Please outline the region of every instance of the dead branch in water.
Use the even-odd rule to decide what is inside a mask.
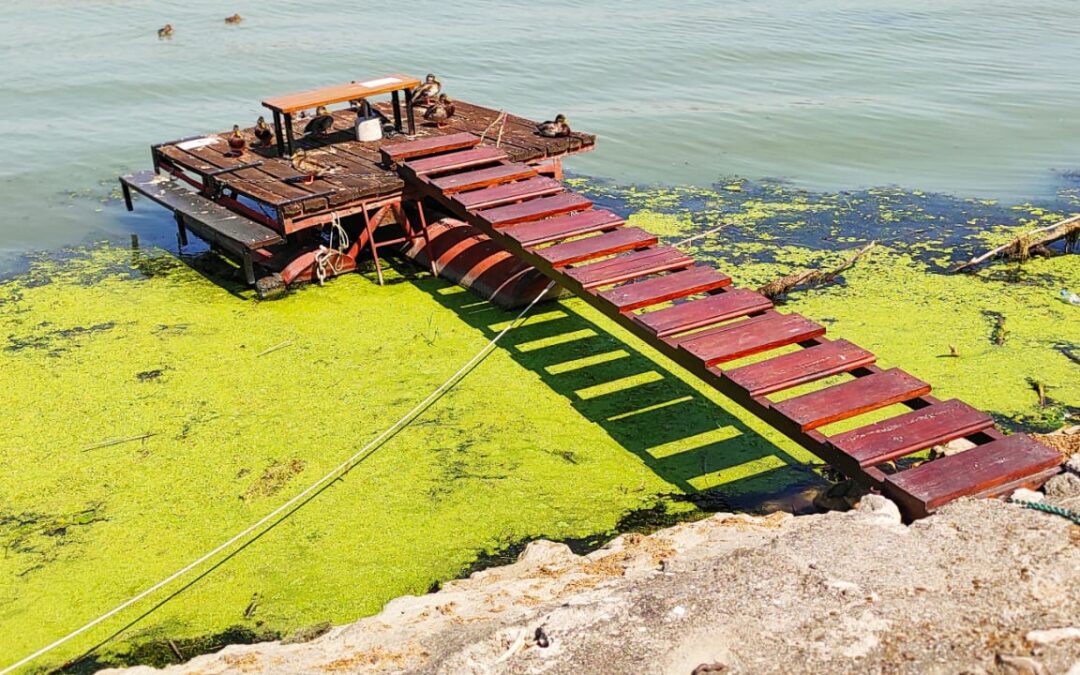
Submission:
[[[878,244],[875,240],[858,250],[837,267],[828,271],[818,270],[810,270],[791,274],[768,283],[759,288],[758,292],[771,299],[784,295],[798,288],[809,288],[826,284],[833,282],[840,274],[852,267],[857,260],[865,255]]]
[[[1071,251],[1075,246],[1076,240],[1080,232],[1080,216],[1074,216],[1051,225],[1033,230],[1018,236],[1009,242],[972,259],[955,267],[951,271],[956,272],[973,267],[993,258],[1003,257],[1011,260],[1024,261],[1028,259],[1033,252],[1045,254],[1048,250],[1046,245],[1062,239],[1067,239],[1066,252]]]
[[[112,439],[88,446],[82,449],[83,452],[101,448],[108,447],[125,443],[142,440],[155,436],[157,432],[152,432],[123,438]]]

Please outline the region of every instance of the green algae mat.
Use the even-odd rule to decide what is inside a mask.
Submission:
[[[14,661],[110,609],[221,543],[299,492],[391,425],[477,353],[513,316],[421,272],[399,267],[384,288],[357,274],[259,303],[230,282],[208,255],[182,260],[161,249],[132,250],[103,245],[32,258],[29,269],[0,283],[0,399],[5,415],[0,447],[0,666]],[[812,457],[615,327],[578,300],[541,306],[459,385],[342,479],[177,595],[182,582],[55,651],[37,666],[60,666],[139,619],[75,669],[135,662],[162,664],[231,642],[286,636],[321,622],[344,623],[375,612],[394,596],[421,593],[537,536],[588,545],[641,523],[690,518],[713,508],[761,508],[818,480]],[[1052,205],[1014,207],[892,190],[824,195],[794,191],[777,184],[730,181],[713,188],[630,188],[593,183],[575,186],[673,241],[700,234],[687,249],[718,262],[740,284],[753,286],[811,265],[827,264],[871,237],[884,242],[833,286],[792,294],[790,306],[935,385],[939,397],[961,397],[1014,428],[1050,429],[1077,414],[1080,399],[1080,309],[1056,300],[1058,288],[1080,289],[1080,258],[1063,256],[993,266],[976,275],[944,275],[949,262],[1068,210],[1073,194]]]

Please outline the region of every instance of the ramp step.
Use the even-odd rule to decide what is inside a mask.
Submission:
[[[495,163],[506,158],[505,153],[497,148],[483,147],[470,149],[426,158],[412,160],[405,163],[406,167],[419,177],[436,173],[442,173]]]
[[[654,274],[690,267],[695,263],[691,257],[673,248],[663,247],[634,252],[607,260],[565,270],[567,276],[577,281],[585,288],[593,288],[627,281]]]
[[[954,455],[947,456],[885,478],[886,483],[924,504],[927,511],[931,511],[947,502],[962,496],[989,492],[996,488],[1052,468],[1060,464],[1064,458],[1059,453],[1037,442],[1025,434],[1015,434]]]
[[[655,245],[658,241],[657,236],[638,228],[637,227],[624,228],[590,237],[553,245],[549,247],[533,251],[533,253],[556,267],[583,262],[591,259]]]
[[[993,421],[990,416],[958,400],[949,400],[834,436],[828,439],[833,446],[857,460],[861,466],[869,466],[890,460],[973,434],[993,426]]]
[[[716,328],[703,331],[675,341],[678,346],[696,357],[709,366],[811,339],[823,335],[825,328],[798,314],[782,314],[770,312],[758,317],[754,317]]]
[[[538,220],[548,217],[575,211],[583,211],[591,207],[592,201],[575,193],[566,192],[562,194],[535,199],[525,202],[479,211],[477,215],[492,226],[497,228],[519,223]]]
[[[773,404],[773,409],[798,424],[802,430],[806,431],[894,404],[917,398],[930,392],[931,386],[899,369],[893,368]]]
[[[382,145],[381,150],[383,162],[387,165],[412,158],[474,147],[480,144],[480,138],[471,133],[464,132],[452,134],[425,138],[417,140]]]
[[[725,377],[746,390],[752,397],[772,393],[872,364],[877,359],[872,353],[843,339],[825,343],[724,372]]]
[[[722,293],[691,301],[636,316],[634,320],[659,337],[664,337],[770,309],[774,304],[762,295],[748,289],[737,288]]]
[[[620,311],[624,312],[700,293],[712,291],[731,284],[730,278],[711,267],[703,266],[695,266],[688,270],[621,286],[599,293],[599,296],[613,305]]]
[[[440,190],[445,194],[453,194],[459,192],[484,188],[490,186],[537,176],[538,172],[533,167],[518,163],[505,163],[497,166],[440,177],[429,179],[431,185]]]
[[[543,244],[585,234],[618,228],[624,223],[623,219],[610,211],[602,210],[592,210],[584,212],[527,223],[505,228],[502,232],[526,246]]]
[[[547,177],[535,177],[529,179],[467,192],[461,192],[455,195],[454,199],[467,209],[479,209],[488,208],[532,198],[555,194],[565,190],[560,182]]]

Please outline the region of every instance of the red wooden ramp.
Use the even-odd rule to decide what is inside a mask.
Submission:
[[[510,162],[497,148],[455,137],[452,144],[440,145],[429,140],[395,145],[397,168],[420,202],[427,199],[489,236],[491,241],[552,279],[839,470],[897,501],[908,517],[920,517],[951,500],[965,496],[997,496],[1021,486],[1037,486],[1059,470],[1060,454],[1022,434],[1004,436],[988,416],[957,400],[941,401],[930,395],[931,386],[900,369],[879,369],[873,354],[849,342],[826,338],[826,328],[800,315],[777,312],[768,299],[748,289],[732,288],[730,278],[709,266],[699,264],[673,248],[660,246],[655,236],[637,228],[627,228],[617,214],[594,208],[589,200],[539,176],[527,166]],[[975,444],[975,448],[909,469],[887,472],[880,465],[962,437]],[[827,433],[828,425],[899,404],[910,411],[841,433]],[[789,389],[827,379],[835,383],[793,396]],[[727,364],[749,357],[759,359],[749,364]]]

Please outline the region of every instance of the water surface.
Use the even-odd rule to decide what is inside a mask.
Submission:
[[[0,102],[5,161],[0,164],[0,258],[128,231],[136,225],[100,204],[118,174],[148,165],[150,143],[253,122],[264,97],[392,71],[439,74],[453,95],[540,119],[565,112],[576,128],[600,134],[599,151],[571,161],[572,170],[625,182],[707,184],[724,175],[785,178],[807,187],[829,190],[887,184],[1019,201],[1052,194],[1060,173],[1080,165],[1080,4],[1072,0],[1034,0],[1023,3],[988,0],[766,0],[614,2],[493,3],[480,1],[399,3],[210,1],[140,2],[121,0],[8,0],[0,30]],[[155,29],[169,21],[177,28],[171,40],[158,40]],[[246,18],[239,26],[225,26],[223,17],[237,11]]]

